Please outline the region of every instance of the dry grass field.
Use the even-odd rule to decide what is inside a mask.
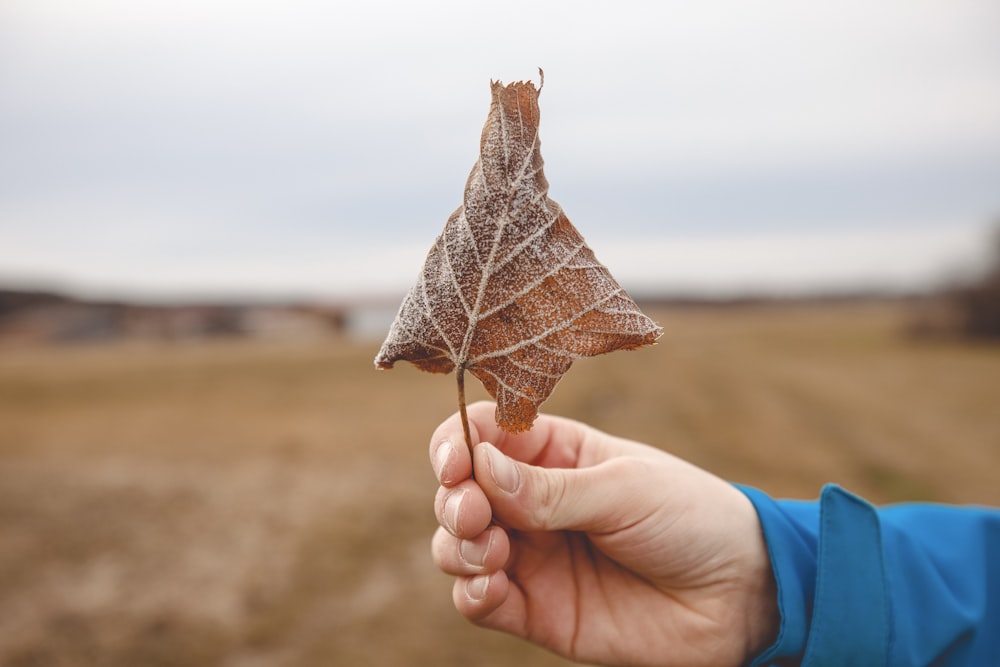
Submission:
[[[333,340],[300,344],[241,341],[0,349],[0,664],[12,667],[77,666],[284,667],[322,665],[567,665],[539,649],[468,625],[450,606],[450,580],[433,568],[429,554],[436,484],[426,459],[427,439],[436,424],[455,409],[454,378],[422,374],[405,364],[388,373],[376,373],[371,362],[379,343]],[[726,478],[755,485],[779,496],[815,497],[824,482],[835,481],[879,503],[913,499],[1000,505],[1000,347],[911,341],[900,335],[903,313],[894,305],[839,305],[667,309],[651,313],[667,329],[661,344],[649,349],[581,361],[571,370],[544,408],[673,451]]]

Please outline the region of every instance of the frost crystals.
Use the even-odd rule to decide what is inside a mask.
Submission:
[[[427,257],[421,275],[404,300],[374,363],[380,369],[390,369],[397,360],[407,360],[426,372],[446,373],[458,368],[460,389],[465,369],[478,378],[497,402],[497,422],[502,429],[514,433],[529,430],[541,405],[576,358],[653,344],[663,331],[645,315],[598,260],[556,202],[548,198],[538,137],[539,118],[538,91],[531,82],[517,82],[506,86],[492,81],[492,104],[482,133],[480,157],[467,179],[463,204],[451,215]]]

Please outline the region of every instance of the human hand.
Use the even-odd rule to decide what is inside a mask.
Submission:
[[[772,642],[779,623],[772,571],[757,515],[749,500],[730,484],[661,450],[603,433],[579,422],[542,415],[529,432],[511,436],[495,426],[493,403],[477,403],[467,409],[475,452],[470,458],[457,413],[438,427],[430,443],[431,462],[441,484],[434,503],[440,526],[431,542],[434,561],[445,572],[457,577],[452,593],[456,609],[474,623],[521,637],[575,660],[612,665],[740,665]]]

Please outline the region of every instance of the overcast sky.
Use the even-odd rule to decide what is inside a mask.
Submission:
[[[1000,4],[993,0],[602,2],[328,2],[57,0],[6,0],[0,4],[0,284],[64,288],[91,295],[336,297],[403,293],[418,273],[425,252],[460,199],[489,105],[489,81],[531,79],[544,67],[541,138],[551,192],[605,263],[631,290],[728,291],[925,285],[966,269],[980,258],[989,226],[1000,221]]]

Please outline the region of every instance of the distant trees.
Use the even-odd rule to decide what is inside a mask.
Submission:
[[[991,254],[985,271],[977,277],[916,298],[913,303],[905,329],[908,334],[918,339],[963,338],[967,340],[1000,340],[1000,223],[995,228],[991,240]]]
[[[981,278],[970,284],[953,289],[949,295],[955,310],[957,328],[959,333],[970,338],[1000,338],[1000,224],[994,231],[992,242],[992,259],[987,271]]]

